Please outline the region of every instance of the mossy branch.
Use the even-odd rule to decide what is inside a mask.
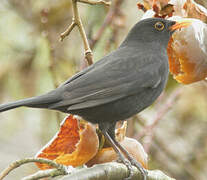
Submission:
[[[55,169],[42,170],[23,178],[22,180],[37,180],[45,177],[49,177],[64,176],[61,180],[106,180],[104,179],[113,180],[119,180],[128,177],[128,172],[129,174],[127,167],[123,164],[114,162],[96,165],[90,168],[73,169],[69,172],[67,168],[65,166],[58,164],[53,161],[45,159],[39,158],[28,158],[17,161],[16,161],[9,165],[10,166],[0,173],[0,180],[3,180],[10,172],[24,164],[33,162],[44,163],[45,163],[55,168]],[[148,171],[148,180],[173,180],[175,179],[169,177],[162,172],[158,170],[154,170],[152,171]],[[132,179],[133,180],[141,180],[142,178],[141,174],[137,168],[133,167],[134,175]]]
[[[112,180],[118,180],[123,179],[128,177],[128,173],[129,173],[127,168],[124,164],[113,162],[109,163],[108,163],[96,165],[90,168],[83,168],[75,171],[70,174],[65,176],[62,180],[107,180],[105,179]],[[171,178],[166,175],[161,171],[157,170],[152,170],[154,171],[148,171],[148,175],[147,180],[173,180],[175,179]],[[141,174],[137,168],[133,167],[134,173],[132,180],[141,180],[142,178]]]

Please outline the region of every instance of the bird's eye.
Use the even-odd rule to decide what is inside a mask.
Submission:
[[[154,26],[155,28],[156,29],[160,31],[162,31],[164,28],[165,27],[163,23],[161,22],[156,22]]]

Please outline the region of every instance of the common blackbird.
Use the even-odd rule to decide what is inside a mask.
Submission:
[[[169,69],[168,64],[168,59],[166,47],[171,36],[175,30],[189,25],[189,22],[178,22],[157,18],[150,18],[140,21],[131,29],[127,36],[118,49],[112,52],[97,62],[76,74],[56,89],[49,92],[43,95],[22,100],[6,104],[0,105],[0,112],[23,106],[35,108],[43,108],[61,111],[61,112],[75,114],[92,123],[97,123],[105,138],[110,142],[114,149],[118,154],[120,159],[128,168],[130,173],[128,179],[132,177],[132,165],[135,165],[141,172],[145,180],[146,178],[146,172],[139,163],[135,161],[131,155],[115,140],[115,125],[117,121],[124,120],[141,111],[152,104],[162,92],[167,82]]]

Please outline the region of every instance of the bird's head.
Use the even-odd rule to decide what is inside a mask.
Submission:
[[[158,42],[160,46],[168,47],[167,46],[168,42],[172,34],[178,29],[189,26],[192,22],[191,21],[183,20],[176,21],[168,20],[160,18],[148,18],[138,22],[131,30],[126,38],[123,43],[123,45],[129,44],[127,45],[141,43],[152,43],[156,45]]]

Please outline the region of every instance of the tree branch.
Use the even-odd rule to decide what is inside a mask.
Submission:
[[[28,158],[26,159],[20,160],[13,163],[0,174],[0,180],[4,180],[2,179],[7,176],[11,171],[20,166],[26,163],[35,162],[48,164],[57,169],[52,169],[42,170],[37,172],[22,179],[23,180],[37,180],[46,177],[54,177],[63,175],[67,175],[61,179],[66,180],[103,180],[107,179],[112,180],[119,180],[128,177],[128,173],[129,173],[127,168],[124,164],[113,162],[103,164],[99,164],[94,166],[90,168],[87,168],[75,169],[69,172],[68,171],[65,166],[58,164],[53,161],[45,159],[39,158]],[[154,170],[152,171],[148,171],[148,177],[147,175],[148,180],[173,180],[175,179],[169,177],[162,172],[158,170]],[[133,180],[138,180],[142,179],[141,173],[140,172],[137,168],[133,167],[134,175],[132,179]]]
[[[26,177],[22,178],[22,180],[35,180],[48,177],[54,177],[64,175],[68,174],[67,173],[59,170],[57,169],[50,169],[46,170],[42,170],[35,173]]]
[[[124,164],[113,162],[109,163],[108,163],[96,165],[90,168],[84,168],[74,171],[70,174],[65,176],[62,180],[106,180],[104,179],[113,180],[118,180],[126,178],[128,175],[128,171],[127,167]],[[155,171],[148,171],[148,180],[174,180],[174,179],[169,177],[162,172],[158,170],[153,170]],[[134,173],[132,180],[140,180],[142,179],[141,174],[137,168],[133,167]]]
[[[2,179],[7,176],[11,171],[19,167],[24,164],[32,162],[44,163],[55,168],[63,174],[66,174],[67,173],[64,166],[56,163],[57,162],[55,162],[51,160],[40,158],[28,158],[24,159],[16,161],[9,165],[9,167],[3,170],[0,174],[0,180],[4,180]]]

